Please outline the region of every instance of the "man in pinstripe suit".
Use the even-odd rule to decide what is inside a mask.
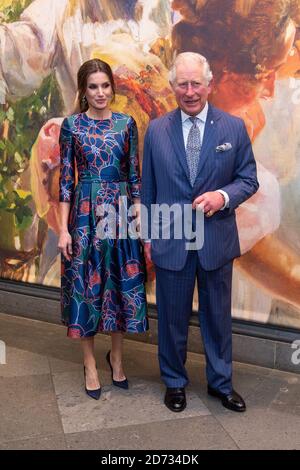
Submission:
[[[231,285],[233,258],[240,256],[240,250],[235,215],[235,209],[258,190],[255,162],[250,141],[243,121],[219,110],[208,104],[207,99],[211,89],[212,74],[207,60],[199,54],[187,52],[178,55],[170,72],[170,80],[178,105],[176,110],[150,122],[145,136],[142,181],[142,203],[147,209],[148,234],[152,229],[151,205],[192,204],[192,225],[195,230],[195,215],[199,209],[204,212],[204,242],[201,249],[189,251],[185,237],[174,237],[174,220],[170,220],[171,234],[170,239],[158,238],[145,240],[145,256],[154,263],[156,271],[156,293],[158,314],[159,356],[161,376],[166,386],[165,403],[170,410],[178,412],[186,407],[185,386],[189,383],[185,367],[189,319],[191,314],[194,286],[197,278],[199,297],[199,319],[205,350],[208,393],[221,400],[223,406],[235,411],[246,411],[245,401],[233,390],[232,379]]]

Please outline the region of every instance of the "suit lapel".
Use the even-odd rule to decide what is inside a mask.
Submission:
[[[189,176],[189,170],[187,162],[183,136],[182,126],[181,113],[179,107],[169,116],[169,121],[167,125],[167,130],[169,137],[174,149],[174,151],[180,163],[181,164],[186,175],[189,183],[190,183]]]
[[[200,155],[197,172],[197,178],[203,169],[204,166],[212,151],[216,148],[217,144],[217,121],[220,117],[216,109],[209,105],[209,107],[205,126],[203,140]]]
[[[216,147],[217,145],[217,122],[220,118],[220,115],[217,109],[210,105],[209,104],[202,145],[198,166],[196,181],[199,176],[207,160]],[[181,114],[180,110],[178,107],[174,112],[170,114],[167,126],[167,131],[175,153],[186,175],[187,179],[190,185],[189,170],[187,162],[183,136]]]

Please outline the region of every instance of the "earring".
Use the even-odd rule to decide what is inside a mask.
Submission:
[[[88,104],[86,96],[84,96],[81,101],[82,105],[85,106]]]

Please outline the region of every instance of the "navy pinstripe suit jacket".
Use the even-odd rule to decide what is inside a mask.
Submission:
[[[201,265],[205,270],[215,270],[241,254],[235,217],[235,209],[257,191],[259,185],[257,180],[256,165],[249,137],[242,119],[233,116],[209,105],[199,162],[197,177],[193,187],[190,182],[183,137],[180,108],[150,122],[145,136],[143,162],[141,203],[147,207],[149,216],[148,221],[150,234],[151,222],[151,204],[191,204],[195,198],[205,192],[221,189],[227,192],[230,201],[229,207],[204,220],[204,245],[198,252]],[[181,270],[185,263],[188,252],[186,248],[186,238],[177,239],[152,239],[152,261],[161,268],[172,270]],[[232,148],[222,152],[217,152],[216,147],[225,143],[230,143]]]

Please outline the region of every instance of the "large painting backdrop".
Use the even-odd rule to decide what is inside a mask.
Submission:
[[[97,56],[110,63],[115,73],[118,93],[115,108],[134,115],[139,127],[141,156],[145,130],[149,121],[176,106],[169,84],[167,71],[175,53],[189,50],[202,53],[210,60],[214,74],[214,86],[210,101],[221,108],[244,119],[254,147],[260,183],[260,191],[236,211],[243,256],[235,262],[234,279],[233,313],[235,317],[266,323],[300,328],[300,148],[300,74],[300,0],[15,0],[0,0],[0,277],[50,286],[60,286],[60,269],[57,241],[59,227],[58,216],[59,131],[63,116],[72,113],[76,90],[76,72],[83,61]],[[153,270],[149,266],[148,300],[155,302]]]

